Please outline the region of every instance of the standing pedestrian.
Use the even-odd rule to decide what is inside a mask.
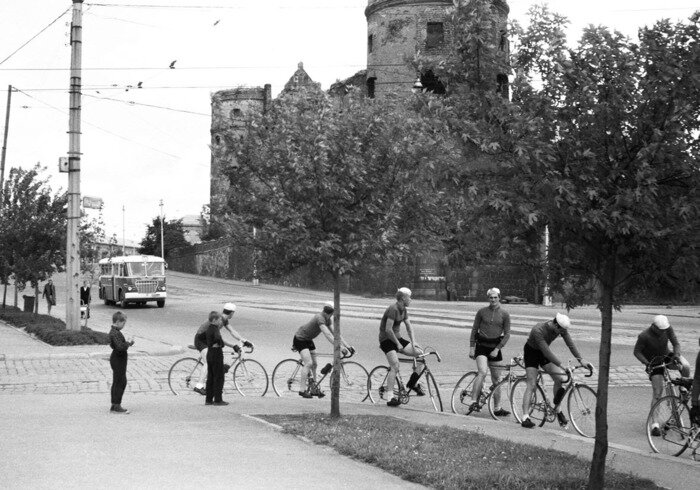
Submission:
[[[111,348],[113,349],[110,358],[110,363],[113,373],[113,378],[111,390],[111,413],[129,414],[128,410],[121,406],[122,397],[127,384],[126,372],[127,368],[128,352],[128,348],[134,344],[133,338],[127,341],[121,331],[125,325],[127,317],[120,310],[114,313],[112,320],[112,326],[109,335]]]
[[[83,285],[80,289],[80,294],[81,306],[87,306],[86,313],[86,317],[90,319],[91,289],[89,285],[87,280],[83,280]]]
[[[212,311],[209,316],[209,326],[206,331],[207,353],[207,375],[205,405],[228,405],[228,403],[222,400],[225,373],[224,368],[223,348],[225,344],[221,335],[221,330],[223,327],[223,319],[220,313]]]
[[[46,284],[45,284],[42,295],[42,298],[46,298],[48,311],[49,316],[51,313],[51,309],[56,303],[56,295],[55,286],[50,278]]]

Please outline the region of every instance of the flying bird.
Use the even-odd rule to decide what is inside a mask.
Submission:
[[[219,24],[220,20],[218,20],[214,22],[213,26],[215,26]]]
[[[142,86],[143,82],[141,81],[140,80],[137,84],[137,88],[140,88],[138,89],[142,88]]]
[[[177,60],[173,60],[170,64],[169,67],[170,69],[174,69],[175,68],[175,64]]]

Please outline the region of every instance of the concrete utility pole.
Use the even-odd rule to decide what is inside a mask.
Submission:
[[[80,203],[80,170],[81,154],[80,145],[81,123],[81,71],[82,49],[82,8],[83,0],[73,0],[73,6],[70,41],[71,45],[71,57],[69,121],[69,143],[68,158],[69,162],[68,179],[67,239],[66,260],[66,328],[72,330],[80,330],[80,303],[79,298],[80,260],[79,239]]]
[[[163,217],[163,201],[161,198],[160,203],[160,223],[161,245],[161,258],[164,259],[164,238]]]
[[[0,158],[0,216],[2,213],[2,208],[4,196],[4,176],[7,144],[9,125],[10,110],[11,104],[11,94],[13,90],[12,86],[8,85],[7,103],[6,110],[6,114],[4,132],[4,137],[1,155]]]
[[[123,214],[123,236],[122,245],[122,255],[127,255],[126,252],[125,232],[125,205],[123,205],[123,210],[122,208]]]

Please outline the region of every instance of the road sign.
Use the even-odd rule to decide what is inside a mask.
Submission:
[[[83,207],[93,209],[101,209],[104,203],[102,198],[97,197],[83,196]]]

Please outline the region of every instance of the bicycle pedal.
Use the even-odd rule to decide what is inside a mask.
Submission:
[[[331,371],[333,366],[332,365],[331,363],[327,363],[320,371],[322,375],[326,375],[327,374]]]

